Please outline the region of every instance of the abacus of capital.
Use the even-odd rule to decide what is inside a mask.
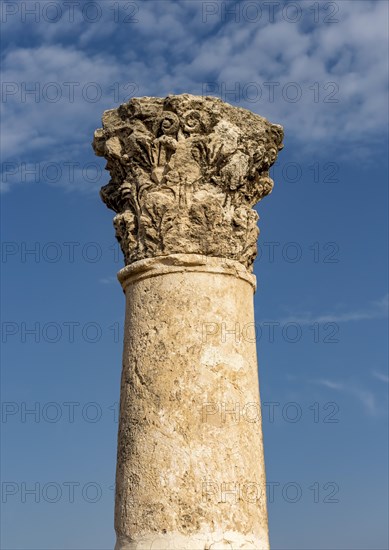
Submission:
[[[96,154],[106,158],[111,180],[101,191],[102,200],[115,212],[114,225],[127,265],[117,274],[126,295],[126,315],[120,405],[116,482],[115,527],[117,535],[116,550],[180,550],[269,549],[261,417],[248,417],[241,414],[249,406],[260,403],[255,340],[245,330],[254,323],[253,296],[256,284],[252,269],[259,230],[254,205],[272,191],[273,183],[268,172],[282,146],[283,128],[247,110],[229,105],[216,98],[184,94],[158,98],[148,97],[136,98],[103,114],[103,128],[95,131],[94,146]]]

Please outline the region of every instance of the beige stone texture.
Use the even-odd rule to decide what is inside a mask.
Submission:
[[[103,128],[96,131],[93,145],[96,153],[106,158],[111,180],[101,191],[102,200],[117,213],[113,223],[127,264],[118,275],[126,296],[126,309],[116,482],[115,525],[117,536],[116,550],[262,550],[269,549],[264,462],[254,322],[253,297],[255,278],[251,271],[257,250],[258,218],[254,205],[271,192],[273,185],[269,170],[282,146],[283,128],[247,110],[229,105],[216,98],[185,94],[163,98],[137,98],[103,114]]]
[[[253,292],[255,277],[240,263],[230,260],[192,255],[178,254],[162,258],[148,259],[137,262],[118,273],[126,294],[126,314],[118,453],[116,511],[117,550],[163,548],[184,550],[268,548],[265,476],[262,441],[255,339],[253,327]]]
[[[202,97],[185,94],[164,98],[136,98],[116,109],[106,111],[103,116],[103,128],[96,131],[93,145],[96,153],[106,158],[112,181],[100,190],[103,201],[117,213],[114,220],[117,237],[122,247],[126,264],[149,257],[179,253],[189,253],[228,258],[238,260],[250,269],[257,253],[258,215],[253,206],[273,190],[273,182],[269,175],[269,170],[282,146],[283,131],[281,126],[272,124],[265,119],[245,109],[234,107],[214,97]]]

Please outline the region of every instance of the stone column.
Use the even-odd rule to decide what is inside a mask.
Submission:
[[[126,295],[126,312],[116,479],[115,527],[117,535],[116,550],[178,550],[269,549],[264,464],[254,323],[253,294],[256,285],[252,267],[256,252],[258,215],[252,207],[272,190],[273,184],[268,171],[282,146],[283,129],[244,109],[231,106],[216,98],[183,94],[164,98],[139,97],[103,114],[103,128],[95,131],[94,152],[106,158],[111,180],[101,191],[102,200],[117,213],[114,219],[116,234],[124,254],[126,266],[117,274]]]

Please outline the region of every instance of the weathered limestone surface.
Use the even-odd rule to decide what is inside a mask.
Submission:
[[[250,271],[256,253],[257,215],[252,206],[272,190],[273,183],[267,172],[282,145],[282,128],[246,110],[230,106],[215,98],[186,95],[165,98],[139,98],[103,114],[104,128],[96,131],[94,145],[96,153],[107,157],[111,180],[101,191],[103,201],[117,213],[114,223],[127,265],[117,274],[126,295],[126,314],[117,463],[115,521],[117,536],[116,550],[180,550],[269,549],[264,464],[254,324],[253,297],[255,278]]]
[[[245,109],[233,107],[214,97],[201,97],[184,94],[163,99],[147,97],[134,99],[116,109],[105,111],[103,118],[103,128],[95,132],[94,146],[96,153],[106,158],[112,181],[100,191],[104,202],[117,213],[114,221],[117,235],[127,264],[144,258],[177,253],[190,253],[222,257],[238,260],[250,268],[256,255],[257,225],[258,216],[252,207],[272,190],[273,182],[269,175],[269,170],[282,146],[283,128]]]
[[[152,548],[184,549],[231,548],[267,548],[267,521],[265,493],[265,479],[260,418],[258,411],[259,394],[255,342],[252,329],[254,277],[238,262],[185,254],[179,254],[162,258],[143,260],[125,268],[119,275],[126,293],[127,302],[118,453],[116,514],[116,528],[120,543],[118,548],[142,548],[149,550],[148,541],[154,541]],[[244,408],[247,403],[253,404],[250,410],[246,407],[248,418],[242,418]],[[138,545],[128,544],[133,539]]]

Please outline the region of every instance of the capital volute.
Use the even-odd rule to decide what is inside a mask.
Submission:
[[[151,97],[135,98],[115,109],[104,111],[103,128],[96,130],[93,145],[96,154],[106,158],[111,180],[101,191],[101,197],[108,207],[115,211],[114,225],[127,265],[139,260],[173,254],[198,254],[235,260],[250,268],[257,253],[258,216],[253,206],[272,191],[273,183],[268,172],[282,147],[283,131],[281,126],[272,124],[262,117],[242,108],[232,106],[214,97],[205,97],[182,94],[159,98]]]

